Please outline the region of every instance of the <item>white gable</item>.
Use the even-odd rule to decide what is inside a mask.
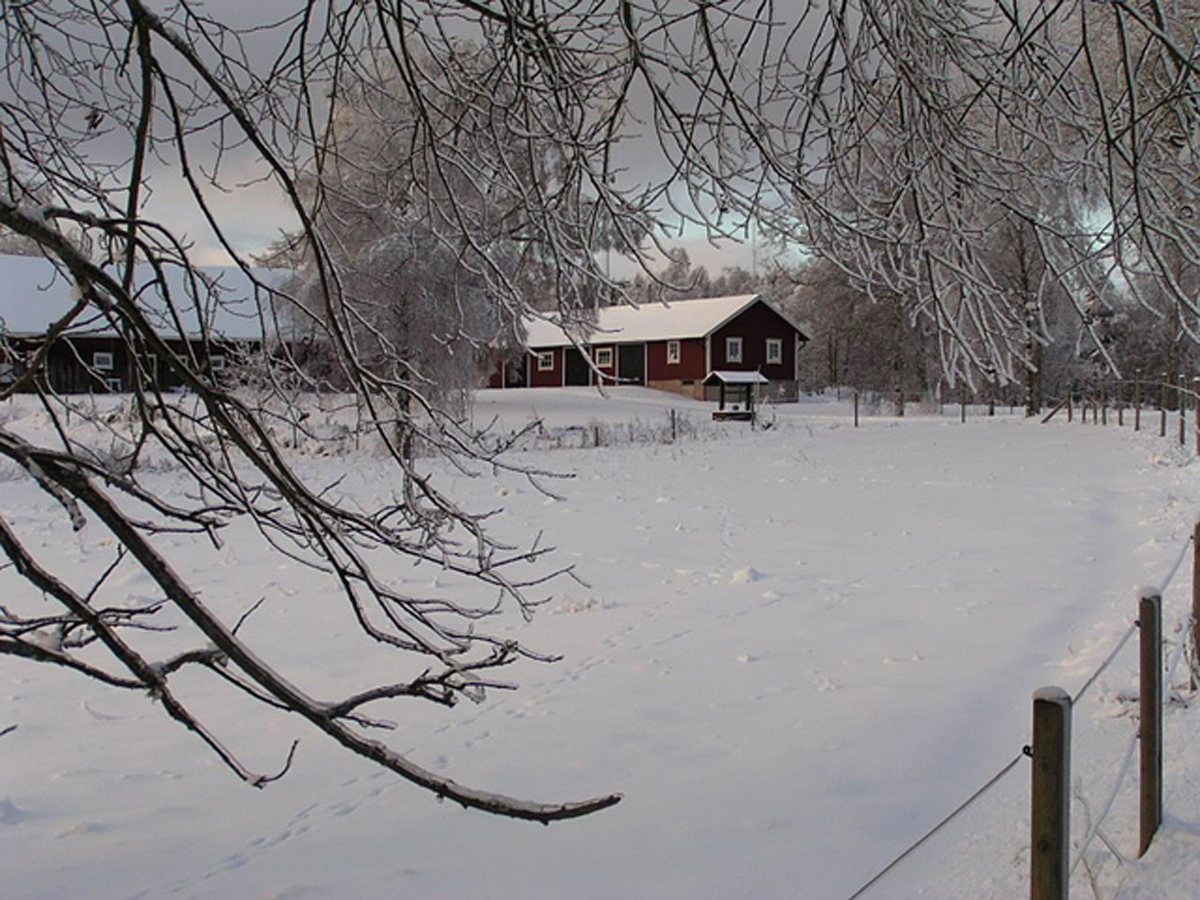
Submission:
[[[256,297],[254,285],[242,270],[232,267],[196,267],[205,283],[190,291],[181,268],[169,267],[166,273],[171,300],[178,317],[177,323],[161,290],[154,286],[154,271],[145,264],[135,267],[135,289],[139,305],[159,334],[165,337],[199,337],[202,321],[212,335],[232,340],[261,340],[275,325],[259,311],[271,309],[268,297]],[[44,258],[0,255],[0,333],[15,335],[36,335],[44,332],[74,306],[71,281]],[[116,332],[97,309],[88,309],[78,317],[67,334],[112,335]],[[255,276],[269,284],[280,284],[289,273],[269,270],[255,270]]]
[[[586,336],[575,335],[593,344],[612,343],[632,343],[705,337],[760,299],[756,293],[726,297],[677,301],[669,303],[647,303],[637,307],[623,305],[598,309],[596,329]],[[572,342],[563,329],[549,321],[535,319],[526,321],[528,347],[567,346]]]

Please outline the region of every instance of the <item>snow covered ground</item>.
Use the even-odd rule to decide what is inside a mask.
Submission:
[[[776,408],[769,431],[705,423],[708,406],[648,391],[621,388],[607,400],[587,391],[484,392],[474,418],[517,430],[535,409],[550,429],[667,421],[669,407],[697,424],[686,440],[519,453],[522,463],[575,475],[553,483],[554,500],[515,476],[468,480],[440,472],[453,494],[476,509],[501,508],[493,528],[520,543],[542,531],[589,587],[561,578],[532,624],[506,619],[493,627],[564,659],[509,670],[521,688],[454,711],[404,704],[387,710],[401,725],[387,740],[419,762],[465,783],[534,799],[564,800],[620,790],[624,802],[598,816],[543,828],[458,810],[334,748],[302,723],[280,716],[252,721],[232,706],[212,710],[230,744],[260,771],[279,766],[294,735],[303,741],[292,773],[263,792],[245,787],[147,700],[0,658],[0,724],[20,727],[0,740],[0,898],[456,898],[611,900],[618,898],[845,898],[1014,757],[1028,741],[1031,692],[1046,684],[1076,692],[1130,623],[1135,586],[1160,582],[1180,555],[1200,503],[1200,468],[1190,456],[1152,434],[1056,422],[1044,427],[1016,416],[869,418],[850,428],[848,403],[810,402]],[[172,558],[213,606],[235,612],[266,596],[245,632],[286,673],[316,690],[383,673],[383,660],[344,652],[353,623],[318,578],[262,551],[247,527],[218,551],[180,536]],[[1028,763],[1023,759],[998,786],[878,884],[867,897],[1027,897]],[[1196,712],[1172,704],[1167,717],[1167,826],[1144,861],[1119,864],[1098,840],[1073,883],[1073,897],[1192,898],[1200,873],[1200,723]],[[1108,792],[1130,734],[1137,648],[1129,646],[1075,711],[1076,836]],[[3,476],[0,507],[35,549],[81,574],[105,565],[112,549],[101,534],[71,535],[54,503],[22,480]],[[390,492],[388,472],[367,454],[350,459],[302,458],[297,465],[369,502]],[[1103,831],[1126,857],[1136,852],[1136,766]],[[1184,566],[1165,599],[1168,633],[1188,605],[1191,567]],[[437,583],[439,571],[403,566],[391,573],[415,587]],[[36,431],[35,413],[9,407],[9,425]],[[198,699],[223,696],[199,674],[188,688]],[[133,597],[149,586],[130,570],[119,588]],[[0,594],[22,597],[12,573],[0,573]]]

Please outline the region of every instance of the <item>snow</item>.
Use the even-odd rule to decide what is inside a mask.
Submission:
[[[436,466],[439,481],[472,509],[504,508],[490,521],[497,534],[526,545],[540,530],[557,549],[545,566],[575,565],[580,579],[551,582],[543,611],[527,624],[514,614],[491,627],[563,660],[507,670],[520,687],[453,710],[402,702],[372,711],[401,725],[385,739],[418,763],[466,784],[539,800],[579,799],[618,790],[626,799],[601,815],[544,828],[461,811],[337,749],[302,723],[280,714],[248,719],[246,706],[197,673],[177,679],[249,765],[263,772],[281,765],[294,736],[302,740],[292,772],[262,792],[244,786],[146,698],[101,688],[75,676],[0,657],[0,728],[20,726],[0,739],[0,895],[10,900],[41,898],[393,897],[600,898],[846,898],[1011,760],[1028,741],[1033,692],[1054,685],[1074,694],[1112,649],[1135,615],[1133,585],[1159,584],[1181,555],[1200,499],[1200,467],[1180,449],[1150,434],[1055,422],[1042,426],[1016,416],[869,418],[853,429],[846,404],[822,400],[774,408],[771,430],[715,422],[677,442],[518,452],[521,463],[574,476],[553,482],[555,501],[514,475],[468,479]],[[163,544],[210,605],[233,617],[265,596],[243,631],[275,665],[318,696],[390,674],[394,657],[351,650],[354,624],[325,581],[262,549],[250,526],[237,525],[221,550],[182,534]],[[1200,723],[1196,712],[1173,702],[1166,711],[1166,825],[1146,857],[1137,862],[1136,765],[1119,792],[1102,832],[1128,859],[1121,865],[1095,840],[1072,885],[1075,895],[1161,900],[1194,896],[1200,865]],[[1028,896],[1028,762],[1022,759],[998,785],[874,887],[867,897],[1016,898]],[[1131,642],[1073,710],[1074,837],[1080,841],[1110,793],[1136,718],[1136,642]],[[706,415],[712,405],[640,389],[482,392],[474,420],[516,430],[538,413],[549,429]],[[9,470],[0,470],[0,509],[36,550],[80,583],[110,561],[111,543],[92,526],[74,536],[60,506]],[[394,488],[385,465],[365,451],[354,458],[299,457],[297,466],[370,504]],[[1163,598],[1169,640],[1188,607],[1191,567],[1183,565]],[[383,566],[397,584],[455,590],[439,569]],[[153,589],[133,568],[114,575],[115,601],[137,603]],[[45,425],[21,399],[0,409],[7,426],[29,435]],[[0,571],[6,604],[43,603]],[[145,476],[169,494],[183,487],[167,470]]]
[[[761,298],[756,294],[698,299],[665,303],[645,303],[637,307],[624,305],[600,308],[596,313],[596,328],[587,339],[590,343],[633,343],[706,337]],[[546,347],[569,346],[575,342],[557,325],[543,318],[530,318],[525,323],[528,347]],[[763,301],[786,320],[791,320],[769,302]]]

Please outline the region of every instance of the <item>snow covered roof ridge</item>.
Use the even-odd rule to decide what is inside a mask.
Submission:
[[[757,302],[762,302],[808,339],[805,331],[783,312],[758,293],[720,297],[605,307],[596,310],[596,324],[590,338],[590,342],[638,343],[642,342],[705,337],[718,329]],[[546,319],[529,317],[525,321],[528,347],[566,346],[575,343],[560,325]]]

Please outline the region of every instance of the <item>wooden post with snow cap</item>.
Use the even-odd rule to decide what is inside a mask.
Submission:
[[[1166,437],[1168,393],[1167,373],[1162,373],[1160,384],[1160,437]]]
[[[1200,455],[1200,376],[1193,377],[1193,390],[1196,400],[1196,412],[1194,424],[1194,428],[1196,436],[1196,449],[1197,455]]]
[[[1140,431],[1141,409],[1142,400],[1141,381],[1141,369],[1135,371],[1134,396],[1134,405],[1135,409],[1134,428],[1135,432]]]
[[[1197,651],[1200,646],[1200,520],[1194,525],[1193,540],[1193,561],[1192,574],[1193,578],[1192,595],[1192,657],[1191,688],[1194,692],[1200,685],[1196,676],[1196,668],[1200,663],[1200,655]]]
[[[1145,854],[1162,822],[1162,771],[1163,765],[1162,742],[1163,735],[1162,718],[1163,674],[1162,650],[1161,597],[1155,590],[1143,591],[1139,599],[1140,652],[1140,687],[1139,696],[1140,718],[1140,821],[1139,858]]]
[[[1184,388],[1185,381],[1184,376],[1180,374],[1176,383],[1176,403],[1179,415],[1178,424],[1178,436],[1180,446],[1185,446],[1186,442],[1186,414],[1188,401]]]
[[[1067,900],[1069,883],[1071,698],[1063,689],[1058,687],[1044,687],[1033,693],[1032,785],[1031,796],[1031,900]]]

